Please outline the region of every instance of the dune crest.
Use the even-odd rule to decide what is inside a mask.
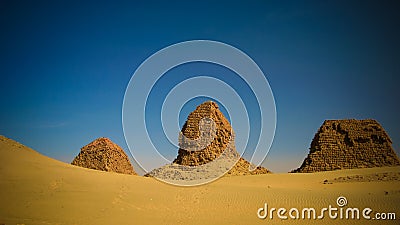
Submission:
[[[398,219],[400,197],[400,179],[393,176],[399,175],[400,167],[388,167],[342,170],[314,173],[292,173],[246,176],[235,176],[225,177],[209,184],[188,188],[169,185],[144,177],[92,170],[70,165],[44,156],[29,148],[10,139],[0,136],[0,224],[25,224],[29,225],[52,224],[95,224],[99,225],[118,224],[259,224],[294,224],[298,225],[319,224],[335,225],[340,224],[377,224],[375,220],[334,220],[327,218],[321,220],[305,219],[289,219],[285,221],[280,220],[275,213],[273,219],[262,220],[257,217],[257,210],[266,203],[271,207],[299,208],[314,207],[319,210],[330,205],[336,206],[336,199],[340,196],[346,196],[350,207],[370,207],[378,212],[395,212]],[[379,224],[398,224],[398,220],[379,221]]]

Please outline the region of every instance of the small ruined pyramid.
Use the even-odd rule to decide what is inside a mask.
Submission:
[[[86,146],[82,147],[80,152],[70,164],[86,168],[104,171],[121,173],[126,174],[137,175],[132,166],[127,155],[125,153],[121,147],[114,143],[108,138],[103,137],[95,140]]]
[[[206,164],[220,157],[224,153],[233,159],[235,158],[239,160],[227,174],[238,175],[261,174],[270,173],[266,168],[260,167],[255,168],[253,171],[249,171],[250,163],[242,158],[236,150],[234,142],[234,132],[229,122],[225,117],[215,102],[208,101],[198,106],[188,117],[181,131],[179,142],[180,147],[177,158],[173,162],[177,164],[187,166],[196,166]],[[200,130],[205,130],[204,134],[205,138],[199,142],[192,143],[192,140],[200,138],[201,134]],[[210,118],[215,122],[215,127],[212,126],[214,125],[205,119]],[[204,128],[200,129],[201,125]]]
[[[344,169],[365,168],[391,166],[396,166],[400,165],[400,161],[392,147],[392,141],[381,125],[375,120],[370,119],[362,120],[349,119],[347,120],[326,120],[315,135],[312,141],[309,154],[300,167],[292,172],[297,172],[304,173]]]

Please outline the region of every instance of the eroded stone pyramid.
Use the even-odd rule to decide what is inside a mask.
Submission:
[[[191,177],[191,169],[207,174],[211,177],[215,174],[227,172],[228,175],[241,175],[264,174],[271,172],[263,167],[257,167],[251,171],[249,169],[251,164],[240,156],[235,147],[235,136],[232,128],[229,122],[225,117],[215,102],[208,101],[198,106],[188,117],[181,131],[179,142],[180,147],[177,157],[172,164],[154,170],[147,174],[147,176],[156,176],[168,179],[198,179],[195,177]],[[184,168],[181,166],[190,166],[190,168]],[[234,165],[231,169],[229,165]],[[212,119],[213,123],[208,119]]]
[[[238,161],[232,169],[227,174],[236,175],[261,174],[270,173],[266,168],[258,167],[254,171],[249,171],[250,163],[243,158],[239,158],[239,154],[236,150],[234,143],[234,138],[235,136],[232,128],[229,122],[220,110],[216,102],[208,101],[198,106],[194,111],[190,113],[181,131],[184,136],[190,139],[196,139],[200,137],[200,126],[203,125],[206,131],[204,135],[209,136],[215,134],[214,136],[205,138],[207,140],[212,140],[211,144],[204,143],[205,148],[198,151],[190,151],[184,150],[190,148],[190,144],[186,143],[181,137],[179,141],[181,147],[183,146],[185,149],[180,148],[178,152],[178,156],[173,162],[181,165],[194,166],[205,164],[216,159],[226,150],[226,154],[230,154],[232,158],[238,158]],[[215,123],[216,127],[211,126],[210,123],[204,122],[204,118],[211,118]]]
[[[70,164],[86,168],[104,171],[115,172],[119,173],[137,175],[133,168],[130,162],[128,157],[121,147],[114,143],[108,138],[103,137],[95,140],[89,144],[81,148],[80,152]]]
[[[349,119],[347,120],[326,120],[315,135],[310,147],[310,152],[300,167],[292,172],[299,172],[306,173],[311,172],[328,171],[342,169],[367,168],[389,166],[396,166],[400,165],[399,159],[392,147],[392,141],[381,125],[375,120],[370,119],[362,120]]]
[[[181,165],[192,166],[196,166],[208,163],[208,162],[212,161],[221,155],[224,150],[227,149],[231,138],[234,139],[231,125],[219,109],[217,104],[213,102],[205,102],[197,107],[194,111],[190,113],[181,131],[181,134],[179,140],[180,149],[178,151],[178,155],[174,162]],[[191,141],[200,138],[200,125],[203,125],[206,131],[203,136],[207,136],[198,142],[195,142],[194,145],[199,146],[200,149],[185,150],[191,148]],[[202,120],[210,117],[215,123],[216,127],[214,127],[210,121]],[[184,137],[190,139],[185,141]]]

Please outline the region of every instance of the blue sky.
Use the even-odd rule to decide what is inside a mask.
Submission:
[[[99,137],[106,136],[127,150],[123,134],[121,119],[122,105],[125,89],[135,69],[148,57],[164,47],[183,41],[201,39],[221,41],[242,50],[254,60],[266,75],[275,97],[277,116],[277,127],[274,141],[268,156],[263,165],[274,171],[285,172],[298,167],[306,156],[314,134],[325,119],[361,118],[375,118],[382,124],[393,140],[393,146],[399,155],[400,148],[400,119],[398,113],[400,70],[400,25],[399,4],[395,1],[251,1],[247,2],[223,1],[216,3],[212,1],[186,2],[124,1],[109,2],[93,1],[80,2],[46,1],[29,2],[3,1],[0,5],[0,21],[2,29],[0,37],[0,98],[1,102],[0,121],[0,134],[16,140],[46,155],[70,163],[81,147]],[[186,74],[202,70],[201,65],[195,65],[181,68]],[[179,115],[181,121],[197,102],[193,100]],[[209,67],[209,71],[219,72]]]

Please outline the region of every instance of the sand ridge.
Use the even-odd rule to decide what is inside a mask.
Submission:
[[[357,182],[324,184],[324,180],[332,180],[338,177],[386,173],[399,173],[400,167],[389,167],[335,171],[310,174],[276,174],[224,177],[212,183],[195,187],[180,187],[169,185],[151,178],[92,170],[70,165],[44,156],[14,141],[2,137],[0,143],[0,199],[0,224],[282,224],[376,224],[376,221],[354,220],[297,220],[281,221],[277,218],[261,220],[256,217],[257,209],[267,202],[270,207],[323,207],[335,203],[337,196],[346,196],[350,206],[364,207],[368,206],[380,211],[395,211],[399,216],[400,188],[400,181],[373,182]],[[393,221],[379,221],[379,224],[398,224],[398,220]]]

